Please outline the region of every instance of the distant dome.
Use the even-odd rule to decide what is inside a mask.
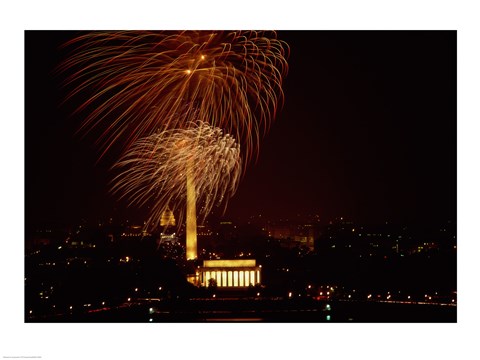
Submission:
[[[161,226],[175,226],[175,219],[173,213],[170,209],[167,208],[162,214],[161,216],[160,223]]]

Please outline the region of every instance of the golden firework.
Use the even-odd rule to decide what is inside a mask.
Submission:
[[[193,127],[186,129],[172,129],[163,131],[138,140],[113,168],[121,172],[112,181],[112,191],[129,200],[129,204],[138,206],[151,205],[151,215],[147,223],[148,227],[153,230],[160,227],[160,220],[164,211],[168,208],[179,215],[178,225],[182,223],[185,212],[190,203],[191,215],[196,218],[196,204],[200,205],[198,213],[202,222],[215,206],[225,210],[228,200],[236,191],[241,176],[242,166],[240,147],[230,135],[199,120]]]
[[[133,31],[104,32],[91,32],[77,37],[65,45],[74,49],[70,57],[61,65],[59,70],[68,72],[66,83],[72,89],[66,99],[82,94],[88,97],[77,110],[88,112],[81,129],[88,132],[103,123],[103,131],[99,139],[104,153],[113,143],[121,142],[126,150],[138,139],[158,131],[175,128],[187,128],[193,120],[202,119],[215,127],[221,128],[236,138],[241,145],[247,161],[258,151],[259,139],[269,128],[279,105],[283,99],[282,82],[287,70],[288,45],[277,38],[275,32],[253,31],[183,31],[179,32]]]

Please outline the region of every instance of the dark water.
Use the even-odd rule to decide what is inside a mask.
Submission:
[[[415,323],[453,323],[457,321],[457,315],[456,306],[447,306],[428,304],[409,304],[366,302],[344,302],[334,301],[330,302],[275,300],[238,300],[204,300],[169,303],[133,304],[127,307],[121,307],[99,312],[71,314],[41,319],[31,319],[26,321],[51,322],[90,322],[94,323],[113,322],[119,323],[137,322],[166,323],[207,322],[259,322],[304,323]]]
[[[427,304],[409,304],[387,303],[363,302],[339,302],[332,305],[332,312],[331,321],[338,322],[399,322],[403,323],[428,322],[457,322],[457,310],[456,306],[435,305]]]

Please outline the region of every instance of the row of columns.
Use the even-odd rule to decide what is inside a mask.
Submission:
[[[250,284],[253,285],[260,283],[260,270],[234,270],[230,271],[222,270],[215,270],[207,271],[203,270],[202,273],[202,277],[201,282],[204,286],[208,286],[209,282],[211,278],[215,279],[218,287],[248,287]]]

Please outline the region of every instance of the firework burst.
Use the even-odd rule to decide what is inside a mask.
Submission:
[[[115,166],[120,172],[114,179],[112,183],[112,191],[127,199],[131,205],[142,206],[151,204],[151,215],[147,223],[147,228],[154,229],[159,228],[161,215],[168,207],[180,216],[178,223],[182,223],[186,207],[188,213],[188,202],[193,203],[193,216],[195,216],[195,204],[199,205],[199,214],[202,222],[215,205],[225,210],[228,200],[235,192],[238,186],[241,174],[242,164],[240,153],[240,147],[230,135],[224,134],[219,128],[215,128],[204,122],[198,121],[193,127],[186,129],[172,129],[163,131],[138,140],[132,147],[119,161]]]
[[[87,132],[103,123],[104,130],[99,139],[104,152],[114,143],[120,141],[127,150],[137,139],[151,134],[159,129],[188,128],[194,119],[207,119],[212,126],[221,128],[236,138],[241,145],[247,161],[257,152],[260,137],[267,131],[280,103],[283,99],[282,82],[287,70],[288,45],[276,38],[276,32],[238,31],[223,32],[189,31],[176,32],[116,31],[112,32],[91,32],[78,37],[67,43],[67,47],[75,46],[71,57],[60,66],[59,70],[68,72],[67,85],[73,89],[67,98],[83,93],[91,94],[77,111],[90,110],[81,129]]]

